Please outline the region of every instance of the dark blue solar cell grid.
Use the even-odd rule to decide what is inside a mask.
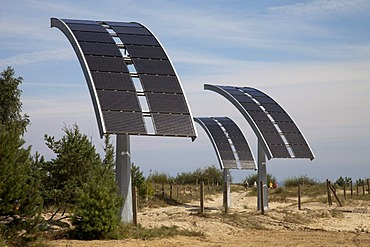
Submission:
[[[105,56],[111,56],[122,57],[122,55],[118,48],[115,44],[101,43],[81,42],[79,43],[82,50],[85,55]]]
[[[174,135],[193,136],[195,135],[194,130],[192,127],[192,123],[191,119],[189,115],[169,114],[159,114],[153,113],[155,114],[152,114],[154,126],[155,126],[156,134],[167,135]]]
[[[108,90],[120,90],[135,91],[135,88],[132,80],[128,73],[122,73],[100,72],[91,72],[92,77],[93,77],[95,88],[99,90],[105,89]]]
[[[67,23],[68,27],[73,31],[82,31],[97,32],[107,33],[106,29],[99,24],[87,24],[89,25],[83,24]]]
[[[152,35],[146,28],[142,27],[132,27],[122,26],[114,25],[110,25],[112,29],[113,29],[115,33],[120,34],[128,34],[145,35]]]
[[[133,62],[138,73],[146,74],[159,75],[170,75],[175,76],[175,73],[169,61],[167,60],[156,60],[142,59],[132,58]]]
[[[136,111],[141,112],[141,109],[135,92],[115,91],[106,91],[98,90],[97,92],[101,108],[101,109],[106,110],[130,111]]]
[[[127,67],[122,57],[112,57],[92,56],[85,56],[88,65],[90,70],[92,71],[113,72],[118,72],[127,73],[129,72]]]
[[[144,91],[147,92],[171,93],[182,93],[182,90],[178,80],[176,76],[169,76],[151,75],[147,75],[139,74],[139,77]]]
[[[118,36],[125,45],[137,45],[156,46],[160,46],[159,42],[158,42],[154,36],[137,35],[125,34],[118,34]]]
[[[79,42],[93,42],[106,43],[115,44],[115,43],[113,39],[109,33],[99,33],[91,32],[79,31],[75,31],[73,32],[76,38]]]
[[[103,118],[104,120],[107,133],[126,133],[141,134],[145,134],[147,133],[145,127],[145,126],[141,112],[130,112],[108,111],[104,111],[103,109]]]
[[[125,46],[131,58],[135,58],[154,59],[163,59],[167,60],[168,59],[165,53],[161,47],[147,46],[125,45],[127,46]]]

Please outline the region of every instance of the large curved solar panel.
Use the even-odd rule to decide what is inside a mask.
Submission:
[[[188,103],[180,82],[171,62],[157,38],[145,27],[141,23],[61,19],[51,18],[51,27],[57,27],[65,34],[72,45],[79,60],[88,84],[96,115],[101,136],[106,133],[115,134],[150,135],[191,137],[194,141],[196,137],[196,132]]]
[[[234,169],[256,169],[256,165],[254,161],[253,155],[251,151],[248,143],[238,126],[230,118],[226,117],[195,117],[194,120],[205,130],[211,141],[217,155],[221,168]]]
[[[220,86],[205,84],[203,89],[214,91],[227,98],[243,115],[249,123],[256,134],[263,147],[268,159],[275,158],[305,158],[314,159],[313,153],[305,138],[297,126],[292,119],[276,101],[264,93],[256,89],[248,87]]]

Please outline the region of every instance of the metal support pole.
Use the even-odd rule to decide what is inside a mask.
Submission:
[[[120,213],[121,218],[121,222],[129,223],[133,222],[132,197],[131,176],[131,169],[130,146],[130,140],[129,135],[123,135],[117,134],[116,139],[116,180],[118,184],[120,192],[124,200]]]
[[[263,200],[264,210],[268,210],[268,194],[267,181],[266,162],[266,156],[264,151],[263,148],[259,142],[258,144],[258,161],[257,159],[258,167],[258,179],[257,183],[258,187],[258,191],[261,191],[261,186],[262,184],[263,192]],[[258,194],[257,203],[257,209],[261,211],[261,193],[256,193]]]
[[[223,205],[225,209],[228,208],[230,208],[231,204],[230,187],[230,174],[229,169],[225,168],[223,170],[224,191],[223,195],[224,195],[223,201]]]

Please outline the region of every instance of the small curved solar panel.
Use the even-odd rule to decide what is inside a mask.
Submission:
[[[263,145],[266,154],[269,159],[274,158],[305,158],[314,159],[313,153],[302,133],[291,118],[279,104],[266,94],[256,89],[248,87],[220,86],[205,84],[204,87],[207,90],[215,91],[228,99],[243,115],[249,123],[260,141]]]
[[[213,145],[222,170],[224,168],[231,169],[256,169],[256,165],[251,151],[248,143],[241,131],[235,123],[234,121],[227,117],[195,117],[194,120],[205,130],[211,141]]]
[[[63,19],[51,18],[51,26],[59,28],[67,37],[76,52],[88,84],[96,115],[101,136],[106,133],[117,134],[149,135],[190,137],[194,140],[196,136],[194,124],[188,104],[180,82],[169,58],[157,39],[147,28],[138,23]],[[148,133],[147,128],[151,122],[156,133]],[[145,101],[149,107],[149,111],[143,111],[142,103],[145,107]],[[134,84],[134,78],[139,81],[141,87]],[[151,121],[145,121],[145,118],[151,118]]]

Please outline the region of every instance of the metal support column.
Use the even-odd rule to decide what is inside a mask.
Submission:
[[[224,189],[223,187],[224,193],[223,192],[224,197],[223,200],[223,204],[224,208],[228,208],[229,209],[231,205],[230,187],[230,173],[229,169],[225,168],[223,170],[223,179]]]
[[[263,198],[264,210],[268,210],[268,192],[267,181],[266,162],[266,156],[262,146],[261,145],[259,141],[258,143],[258,158],[257,162],[258,168],[258,179],[257,183],[258,187],[258,192],[257,209],[261,211],[261,192],[260,194],[261,188],[261,183],[262,181],[263,193]]]
[[[131,169],[130,146],[130,140],[129,135],[117,134],[116,139],[116,180],[118,184],[120,192],[124,200],[120,213],[121,218],[121,222],[129,223],[133,222],[132,195],[131,178]]]

